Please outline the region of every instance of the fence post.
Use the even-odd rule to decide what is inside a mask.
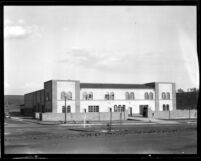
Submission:
[[[190,106],[189,108],[189,120],[190,118]]]

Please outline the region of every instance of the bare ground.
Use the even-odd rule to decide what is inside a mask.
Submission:
[[[147,124],[143,125],[125,126],[113,126],[111,132],[107,132],[107,126],[89,126],[85,128],[82,126],[71,126],[71,127],[56,125],[41,125],[33,123],[7,119],[5,127],[5,153],[8,154],[37,154],[49,153],[68,154],[89,154],[109,154],[113,153],[124,154],[196,154],[197,150],[197,129],[196,124],[190,124],[184,123],[173,125],[161,125],[157,124],[153,125]]]

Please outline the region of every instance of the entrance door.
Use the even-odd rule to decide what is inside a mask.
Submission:
[[[140,114],[144,117],[148,117],[148,105],[140,105]]]
[[[130,116],[132,116],[132,107],[130,107]]]
[[[148,117],[148,107],[146,106],[144,106],[143,111],[143,117]]]

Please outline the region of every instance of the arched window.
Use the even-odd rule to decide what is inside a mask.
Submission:
[[[68,100],[72,100],[72,92],[69,91],[67,94],[67,98]]]
[[[61,93],[61,100],[64,100],[66,95],[66,93],[67,92],[63,91]]]
[[[131,92],[130,95],[130,100],[134,100],[135,99],[134,96],[134,92]]]
[[[110,92],[110,100],[114,100],[114,92]]]
[[[153,100],[153,93],[151,91],[149,94],[149,99],[152,100]]]
[[[168,91],[166,94],[167,96],[168,101],[170,98],[170,93]]]
[[[89,100],[93,100],[93,92],[89,92],[88,97]]]
[[[83,92],[83,100],[87,100],[87,92]]]
[[[121,106],[121,111],[124,112],[125,110],[125,105]]]
[[[71,113],[71,107],[69,106],[67,106],[67,113]]]
[[[166,107],[164,103],[163,105],[163,111],[167,110],[166,109]]]
[[[105,100],[109,100],[109,92],[106,92],[105,96]]]
[[[114,112],[117,112],[117,105],[114,105]]]
[[[121,112],[121,105],[118,105],[118,110],[116,111]]]
[[[129,93],[127,91],[125,94],[126,100],[129,100]]]
[[[166,95],[165,92],[162,92],[162,99],[166,99]]]
[[[166,110],[170,111],[169,110],[169,104],[166,105]]]
[[[149,99],[149,96],[147,91],[144,96],[146,100]]]

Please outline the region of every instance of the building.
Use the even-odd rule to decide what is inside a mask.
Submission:
[[[74,80],[51,80],[44,83],[44,89],[43,89],[30,93],[24,95],[24,100],[25,105],[23,110],[24,114],[30,115],[34,115],[34,113],[64,113],[67,106],[67,113],[84,113],[86,110],[86,113],[99,113],[110,112],[114,113],[119,112],[124,112],[126,111],[129,116],[141,115],[145,117],[150,117],[157,116],[160,111],[172,111],[176,110],[176,92],[175,83],[165,82],[157,82],[141,84],[112,84],[90,83],[80,83],[80,81]],[[66,103],[65,100],[65,95],[66,97]]]

